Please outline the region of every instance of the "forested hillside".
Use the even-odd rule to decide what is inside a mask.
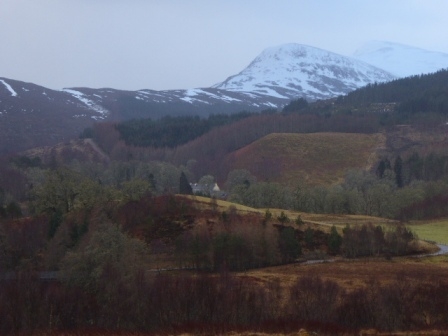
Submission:
[[[369,84],[364,87],[349,93],[339,99],[346,103],[356,104],[375,103],[406,103],[423,97],[429,101],[439,98],[447,99],[440,94],[448,90],[448,69],[431,74],[419,75],[394,80],[387,83],[376,84]],[[431,112],[430,105],[426,109],[421,109],[421,112]]]
[[[120,123],[116,125],[121,137],[127,145],[142,147],[147,147],[162,148],[166,147],[173,148],[191,141],[208,132],[213,128],[229,124],[253,115],[256,113],[244,112],[229,115],[225,114],[211,115],[206,118],[199,118],[199,116],[193,116],[173,117],[168,115],[157,120],[147,119],[133,120]]]
[[[383,84],[370,84],[345,96],[338,99],[338,103],[350,109],[350,106],[354,106],[361,110],[372,110],[372,105],[379,104],[384,108],[379,110],[383,115],[381,120],[382,124],[389,126],[397,124],[419,124],[425,126],[440,122],[446,122],[448,113],[448,70],[442,70],[432,74],[414,76],[402,79],[395,80],[391,82]],[[393,109],[390,109],[392,103]]]
[[[226,125],[213,128],[208,132],[188,142],[174,148],[150,146],[146,147],[128,146],[119,131],[120,127],[113,124],[98,124],[93,127],[93,138],[113,159],[122,160],[132,159],[143,160],[160,160],[170,162],[177,165],[185,165],[192,160],[196,161],[197,176],[209,173],[219,176],[219,180],[224,180],[228,172],[225,161],[227,155],[271,133],[303,133],[326,132],[360,133],[367,134],[376,133],[379,129],[379,123],[373,115],[358,116],[336,115],[328,117],[311,114],[306,115],[296,114],[270,114],[254,115]],[[178,135],[179,140],[183,137]],[[164,141],[161,139],[154,142]]]

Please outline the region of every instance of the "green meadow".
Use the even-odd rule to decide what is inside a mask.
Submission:
[[[448,244],[448,219],[437,219],[439,220],[413,222],[407,225],[418,235],[420,239],[432,241],[443,244]]]

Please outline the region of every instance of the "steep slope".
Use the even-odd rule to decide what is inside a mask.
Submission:
[[[414,47],[396,43],[381,41],[370,41],[354,52],[353,57],[355,58],[383,69],[399,77],[404,77],[435,72],[444,68],[448,68],[448,54],[439,52],[430,51]]]
[[[334,97],[346,93],[373,82],[382,82],[391,80],[395,77],[385,71],[360,61],[317,48],[298,44],[286,44],[278,47],[269,48],[263,51],[248,67],[238,74],[230,77],[223,82],[215,85],[214,88],[243,92],[251,92],[286,99],[291,99],[301,97],[312,100]]]
[[[232,153],[226,160],[231,163],[231,169],[247,169],[256,176],[259,181],[277,182],[294,187],[300,180],[312,184],[329,184],[340,182],[344,177],[348,170],[355,169],[369,169],[377,160],[380,148],[385,148],[385,137],[381,134],[331,133],[312,133],[308,134],[278,133],[272,133]]]

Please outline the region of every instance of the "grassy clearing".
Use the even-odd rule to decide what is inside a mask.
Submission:
[[[369,169],[377,158],[377,149],[385,146],[385,137],[381,134],[324,133],[298,134],[291,134],[287,133],[281,134],[274,133],[264,137],[245,147],[233,153],[230,162],[233,162],[233,168],[244,168],[249,170],[261,181],[277,182],[293,186],[298,181],[305,181],[311,184],[331,184],[342,181],[348,169]]]
[[[420,239],[432,241],[442,244],[448,245],[448,219],[438,219],[440,220],[429,221],[425,221],[411,222],[408,226],[417,234]]]

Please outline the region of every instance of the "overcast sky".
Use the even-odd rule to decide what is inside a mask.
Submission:
[[[227,0],[0,0],[0,76],[34,83],[54,89],[81,86],[96,88],[107,87],[132,90],[143,89],[181,89],[211,86],[244,69],[263,49],[285,43],[301,43],[349,56],[366,41],[377,40],[396,42],[435,51],[448,52],[448,0]]]

